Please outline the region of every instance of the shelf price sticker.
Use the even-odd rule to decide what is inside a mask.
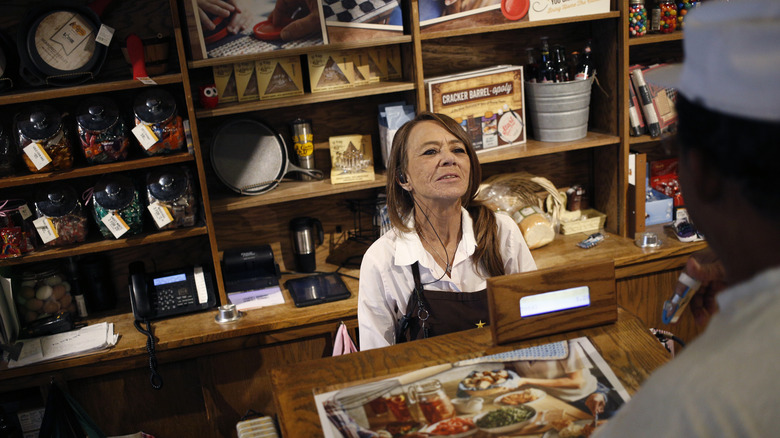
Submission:
[[[144,124],[140,124],[133,128],[132,132],[135,136],[141,145],[145,150],[149,150],[153,145],[159,141],[158,137],[154,133],[150,126]]]
[[[107,215],[101,219],[102,223],[110,230],[116,239],[120,237],[127,232],[130,228],[127,224],[116,212],[112,212]]]
[[[39,236],[44,244],[52,241],[58,238],[59,236],[55,227],[53,223],[50,218],[42,217],[32,221]]]
[[[150,204],[147,208],[151,214],[158,228],[162,228],[172,222],[173,222],[173,218],[168,208],[158,202]]]
[[[24,148],[23,151],[35,166],[39,170],[43,168],[47,165],[52,162],[51,157],[47,154],[42,145],[36,142],[34,142]]]

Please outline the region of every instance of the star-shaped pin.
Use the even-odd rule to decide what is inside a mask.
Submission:
[[[481,321],[481,320],[477,323],[476,324],[477,328],[483,328],[486,323]]]

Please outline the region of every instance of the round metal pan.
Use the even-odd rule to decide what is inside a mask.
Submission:
[[[101,26],[99,15],[111,0],[101,0],[92,3],[87,7],[67,2],[48,3],[31,11],[20,24],[17,39],[17,46],[20,59],[19,71],[22,78],[32,86],[42,85],[69,86],[78,84],[94,78],[103,66],[109,48],[94,41]]]
[[[219,180],[232,190],[244,195],[258,195],[274,189],[289,172],[300,172],[319,180],[324,177],[322,171],[314,169],[305,169],[290,163],[286,145],[282,137],[273,129],[260,121],[249,119],[235,119],[220,126],[213,136],[210,153],[212,166]]]

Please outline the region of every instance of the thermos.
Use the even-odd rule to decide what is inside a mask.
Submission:
[[[317,219],[309,217],[301,217],[291,220],[291,226],[293,245],[297,269],[300,272],[310,273],[316,271],[316,247],[320,245],[324,242],[324,235],[321,222]]]

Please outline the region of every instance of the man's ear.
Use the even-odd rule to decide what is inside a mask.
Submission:
[[[701,151],[694,149],[682,152],[681,159],[686,160],[687,170],[691,174],[687,176],[694,186],[688,190],[696,190],[698,196],[702,201],[709,202],[717,200],[723,194],[723,176],[705,157]]]

